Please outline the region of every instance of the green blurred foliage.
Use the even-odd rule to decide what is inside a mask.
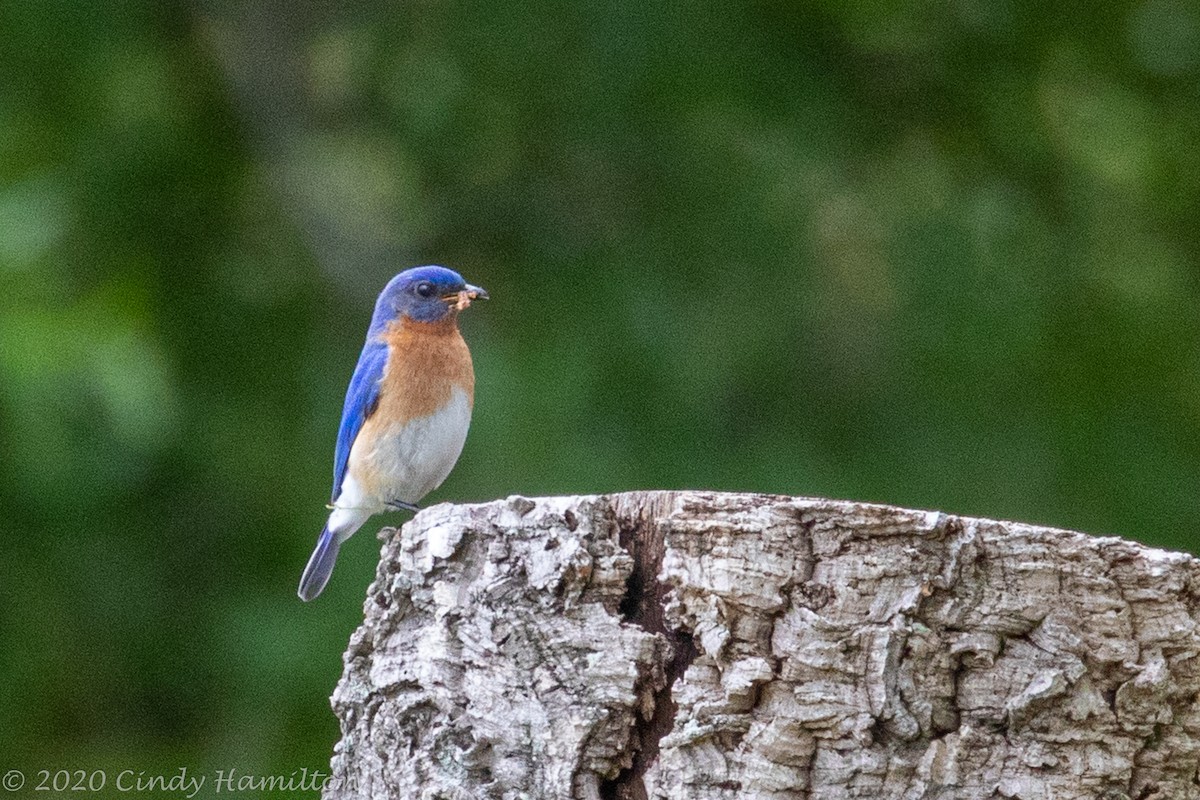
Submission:
[[[294,598],[295,583],[324,517],[337,417],[375,294],[391,274],[415,263],[447,263],[493,293],[463,321],[479,373],[475,425],[458,469],[430,501],[675,486],[826,495],[1050,523],[1190,550],[1200,505],[1200,364],[1197,263],[1200,252],[1200,10],[1182,0],[1086,5],[959,0],[940,6],[913,2],[573,3],[370,4],[336,12],[316,4],[200,7],[60,1],[0,4],[0,436],[6,537],[0,584],[0,766],[275,771],[324,767],[338,732],[327,703],[378,552],[368,531],[350,543],[327,594],[310,606]]]

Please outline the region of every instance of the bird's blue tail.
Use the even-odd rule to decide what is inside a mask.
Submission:
[[[340,544],[338,537],[326,527],[321,533],[316,546],[301,577],[298,592],[299,597],[305,601],[310,601],[319,595],[327,583],[329,579],[336,561]]]

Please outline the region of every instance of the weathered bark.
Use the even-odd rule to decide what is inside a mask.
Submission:
[[[332,703],[343,728],[325,798],[906,798],[1200,799],[1200,631],[1200,562],[1188,556],[1062,530],[845,502],[747,495],[654,492],[432,507],[397,532],[385,531],[382,559]]]

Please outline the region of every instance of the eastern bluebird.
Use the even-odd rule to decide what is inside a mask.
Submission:
[[[370,516],[388,510],[418,510],[415,504],[444,481],[459,457],[467,435],[473,403],[474,377],[471,356],[457,326],[457,315],[475,299],[489,297],[483,289],[467,284],[458,273],[439,266],[411,268],[393,277],[378,297],[366,340],[348,388],[336,445],[331,512],[300,580],[298,595],[307,602],[320,594],[330,577],[340,547]]]

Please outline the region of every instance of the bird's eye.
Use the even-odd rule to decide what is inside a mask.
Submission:
[[[423,298],[430,298],[435,294],[435,290],[433,284],[427,281],[422,281],[416,285],[415,290],[418,295]]]

